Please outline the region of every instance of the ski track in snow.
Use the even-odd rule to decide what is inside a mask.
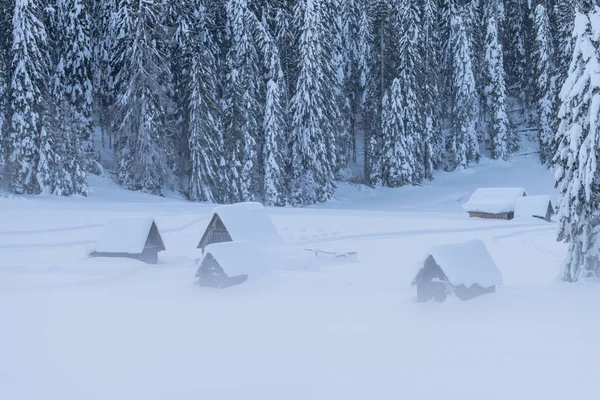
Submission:
[[[470,233],[509,229],[522,228],[534,226],[530,224],[518,224],[520,225],[500,226],[492,226],[472,228],[446,229],[437,229],[415,230],[406,231],[384,232],[361,234],[348,235],[304,241],[296,241],[295,244],[309,245],[349,240],[370,239],[385,239],[409,236],[418,236],[459,233]],[[510,237],[514,235],[520,235],[522,232],[514,232],[509,234],[495,237],[496,238]],[[542,230],[556,229],[552,227],[545,227],[527,231],[523,231],[523,233]]]

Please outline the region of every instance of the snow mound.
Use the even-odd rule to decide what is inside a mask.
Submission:
[[[527,196],[518,198],[516,202],[515,209],[515,217],[534,217],[545,218],[548,211],[548,209],[551,204],[550,196],[544,195],[540,195],[538,196]]]
[[[516,202],[517,199],[526,195],[525,189],[521,188],[478,188],[472,195],[467,203],[463,204],[463,210],[469,212],[481,212],[495,214],[510,212],[514,211]]]
[[[236,241],[234,242],[227,242],[211,244],[207,246],[202,258],[198,264],[198,266],[202,265],[204,259],[210,255],[214,258],[229,277],[232,277],[241,275],[258,276],[267,274],[270,269],[269,260],[264,252],[253,243],[248,241]]]
[[[217,214],[227,229],[231,237],[235,241],[256,241],[275,244],[286,244],[285,240],[281,237],[271,220],[262,204],[255,202],[246,202],[216,207],[213,211]]]
[[[463,285],[468,288],[475,284],[478,284],[483,287],[489,287],[502,284],[503,279],[501,274],[483,242],[479,240],[474,240],[463,243],[443,245],[432,247],[427,254],[426,259],[431,255],[440,267],[450,282],[455,285]]]
[[[150,217],[126,217],[124,218],[112,218],[108,220],[104,231],[101,237],[96,244],[95,251],[99,253],[117,253],[138,254],[142,253],[152,226],[154,223],[154,219]]]

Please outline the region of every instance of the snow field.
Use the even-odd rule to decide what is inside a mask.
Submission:
[[[360,263],[326,266],[315,272],[281,271],[222,291],[194,286],[198,242],[214,207],[126,192],[99,181],[91,198],[58,200],[51,198],[0,199],[0,398],[13,400],[146,399],[412,399],[542,399],[589,398],[600,389],[598,377],[600,314],[600,291],[596,283],[565,284],[557,281],[566,246],[555,241],[557,224],[530,218],[501,221],[471,219],[459,208],[480,180],[499,187],[506,180],[525,187],[532,194],[553,194],[545,169],[530,166],[525,175],[518,159],[509,171],[501,165],[481,164],[470,174],[445,174],[425,188],[410,188],[393,191],[340,187],[338,201],[306,209],[267,209],[277,229],[287,241],[330,251],[357,251]],[[482,239],[505,279],[497,292],[464,302],[451,298],[444,303],[417,304],[411,282],[429,246]],[[133,260],[86,259],[86,250],[99,236],[107,217],[154,215],[168,250],[159,254],[161,264],[152,267]]]

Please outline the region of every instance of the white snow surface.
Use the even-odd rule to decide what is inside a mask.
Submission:
[[[268,243],[284,243],[284,241],[275,227],[262,204],[255,202],[246,202],[216,207],[214,213],[218,214],[234,241],[240,240],[243,241],[256,241]]]
[[[539,195],[535,196],[527,196],[519,197],[516,202],[515,207],[515,217],[540,217],[545,218],[549,205],[551,202],[550,196],[546,195]]]
[[[450,282],[454,285],[464,285],[469,288],[476,283],[485,288],[493,286],[502,285],[502,276],[495,263],[483,242],[479,240],[471,240],[463,243],[441,245],[432,247],[427,253],[427,257],[432,256],[443,271]]]
[[[274,270],[271,274],[228,289],[200,288],[193,283],[200,251],[195,247],[212,215],[213,205],[190,203],[177,198],[161,198],[123,190],[110,179],[90,177],[90,197],[56,198],[49,196],[0,198],[0,399],[21,400],[163,400],[251,400],[366,399],[475,400],[537,399],[552,400],[594,398],[600,391],[598,376],[600,283],[564,284],[557,279],[567,246],[556,242],[557,223],[531,219],[503,221],[470,218],[460,207],[476,188],[486,186],[523,186],[533,193],[555,194],[552,174],[531,155],[516,156],[509,162],[483,160],[467,170],[452,173],[440,172],[423,186],[392,189],[339,184],[334,201],[304,209],[266,208],[282,237],[294,245],[332,251],[357,251],[361,258],[358,263],[324,266],[317,272]],[[496,292],[463,302],[452,297],[443,303],[418,303],[412,281],[416,267],[431,246],[481,239],[504,277]],[[130,259],[88,258],[86,252],[102,233],[107,218],[144,214],[155,217],[167,249],[154,266]]]
[[[269,264],[270,260],[260,248],[254,243],[247,241],[236,241],[232,242],[216,243],[207,246],[205,250],[202,258],[198,264],[199,267],[205,259],[210,253],[229,277],[243,275],[247,275],[252,278],[268,274],[271,268]]]
[[[152,217],[121,217],[109,219],[103,232],[95,247],[95,251],[103,253],[117,253],[140,254],[142,253],[154,220]]]
[[[467,203],[463,204],[463,210],[469,212],[481,212],[494,214],[514,211],[515,205],[517,198],[522,197],[526,191],[522,188],[478,188],[472,195]]]

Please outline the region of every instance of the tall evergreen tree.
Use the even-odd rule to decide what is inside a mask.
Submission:
[[[555,151],[553,144],[555,131],[554,126],[556,109],[555,105],[555,101],[557,94],[555,78],[552,75],[554,70],[555,54],[549,16],[546,7],[539,3],[534,10],[534,19],[536,30],[535,57],[536,94],[538,114],[538,123],[540,154],[540,161],[545,164],[551,160]]]
[[[186,17],[184,31],[180,33],[182,37],[181,55],[189,69],[185,71],[188,78],[184,81],[187,87],[182,90],[186,106],[184,113],[185,125],[187,133],[191,165],[189,185],[189,196],[192,201],[201,201],[222,202],[225,197],[224,191],[227,187],[226,175],[223,167],[225,163],[223,156],[223,140],[216,97],[217,75],[217,48],[208,29],[209,25],[204,0],[193,0],[182,12]]]
[[[12,56],[11,97],[10,101],[11,113],[11,122],[8,137],[10,157],[9,161],[11,191],[18,194],[32,194],[44,191],[52,191],[50,182],[54,159],[52,139],[46,134],[47,115],[45,113],[45,102],[48,98],[47,84],[49,76],[47,68],[50,64],[47,45],[47,34],[43,21],[41,5],[38,0],[16,0],[12,23]]]
[[[259,185],[258,168],[258,149],[263,139],[260,135],[261,103],[259,97],[261,78],[259,72],[260,62],[254,40],[250,22],[250,12],[247,0],[228,0],[227,5],[227,26],[229,37],[229,48],[227,52],[226,62],[228,73],[224,89],[224,123],[226,158],[230,166],[230,202],[245,201],[253,199]]]
[[[150,2],[139,2],[131,0],[123,0],[118,3],[113,26],[117,29],[118,35],[112,62],[118,71],[115,77],[116,98],[114,128],[118,135],[116,150],[118,163],[118,179],[125,188],[157,194],[162,193],[169,174],[168,165],[169,152],[171,148],[168,126],[169,112],[171,108],[169,94],[171,82],[171,77],[166,56],[166,33],[162,18],[165,14],[165,3],[161,0]]]
[[[390,102],[392,106],[390,112],[401,111],[402,130],[398,132],[398,136],[403,136],[407,146],[406,151],[410,158],[408,162],[412,164],[412,175],[408,182],[412,184],[420,183],[431,169],[432,161],[431,138],[425,136],[425,120],[420,95],[423,89],[423,81],[421,73],[423,68],[421,23],[419,1],[409,0],[397,3],[399,43],[398,42],[399,58],[398,79],[393,82],[397,87],[392,89]],[[384,143],[384,147],[393,146],[393,143]],[[400,107],[394,107],[396,102]],[[429,159],[424,159],[426,154]]]
[[[390,187],[398,187],[408,185],[414,183],[415,171],[416,163],[414,151],[417,146],[414,136],[408,132],[407,122],[403,108],[403,88],[400,79],[394,79],[390,94],[385,93],[382,102],[382,123],[381,130],[384,143],[381,156],[381,181],[383,185]]]
[[[598,238],[600,231],[600,221],[597,216],[600,209],[600,168],[597,161],[600,157],[600,83],[597,78],[600,73],[600,7],[595,6],[589,14],[577,13],[574,28],[573,54],[567,78],[560,93],[561,104],[559,114],[560,122],[557,135],[559,147],[555,159],[557,186],[559,190],[559,211],[560,219],[559,240],[567,242],[569,246],[563,277],[566,281],[575,281],[588,277],[600,277],[600,249]]]
[[[509,131],[510,127],[506,110],[507,95],[506,94],[505,73],[503,65],[503,59],[502,46],[499,40],[496,18],[492,16],[487,22],[486,49],[487,83],[486,92],[488,99],[488,106],[489,116],[488,129],[491,148],[491,158],[507,160],[511,149],[511,137]]]
[[[433,179],[433,169],[441,167],[443,150],[443,136],[441,126],[441,118],[440,77],[441,71],[440,57],[441,53],[439,23],[439,12],[436,0],[424,0],[422,5],[423,27],[420,52],[422,56],[422,67],[419,75],[421,103],[424,109],[424,138],[423,142],[424,178]]]
[[[7,140],[6,136],[8,131],[9,111],[10,64],[11,44],[11,18],[14,7],[11,0],[0,0],[0,32],[6,32],[0,35],[0,188],[2,185],[5,166],[5,160],[7,156]]]
[[[295,22],[300,33],[299,44],[299,72],[295,93],[291,101],[292,121],[292,181],[291,202],[295,205],[309,204],[326,201],[332,196],[335,188],[334,176],[336,163],[335,131],[331,123],[332,99],[330,95],[332,89],[330,80],[333,75],[329,56],[324,45],[329,42],[324,24],[326,20],[325,3],[311,0],[298,0],[295,11]]]
[[[477,137],[477,125],[479,104],[473,69],[471,42],[466,30],[466,24],[464,24],[463,14],[456,9],[452,16],[452,36],[451,40],[453,45],[452,72],[452,96],[451,129],[446,141],[446,169],[451,170],[466,168],[471,162],[479,160],[479,149]]]

